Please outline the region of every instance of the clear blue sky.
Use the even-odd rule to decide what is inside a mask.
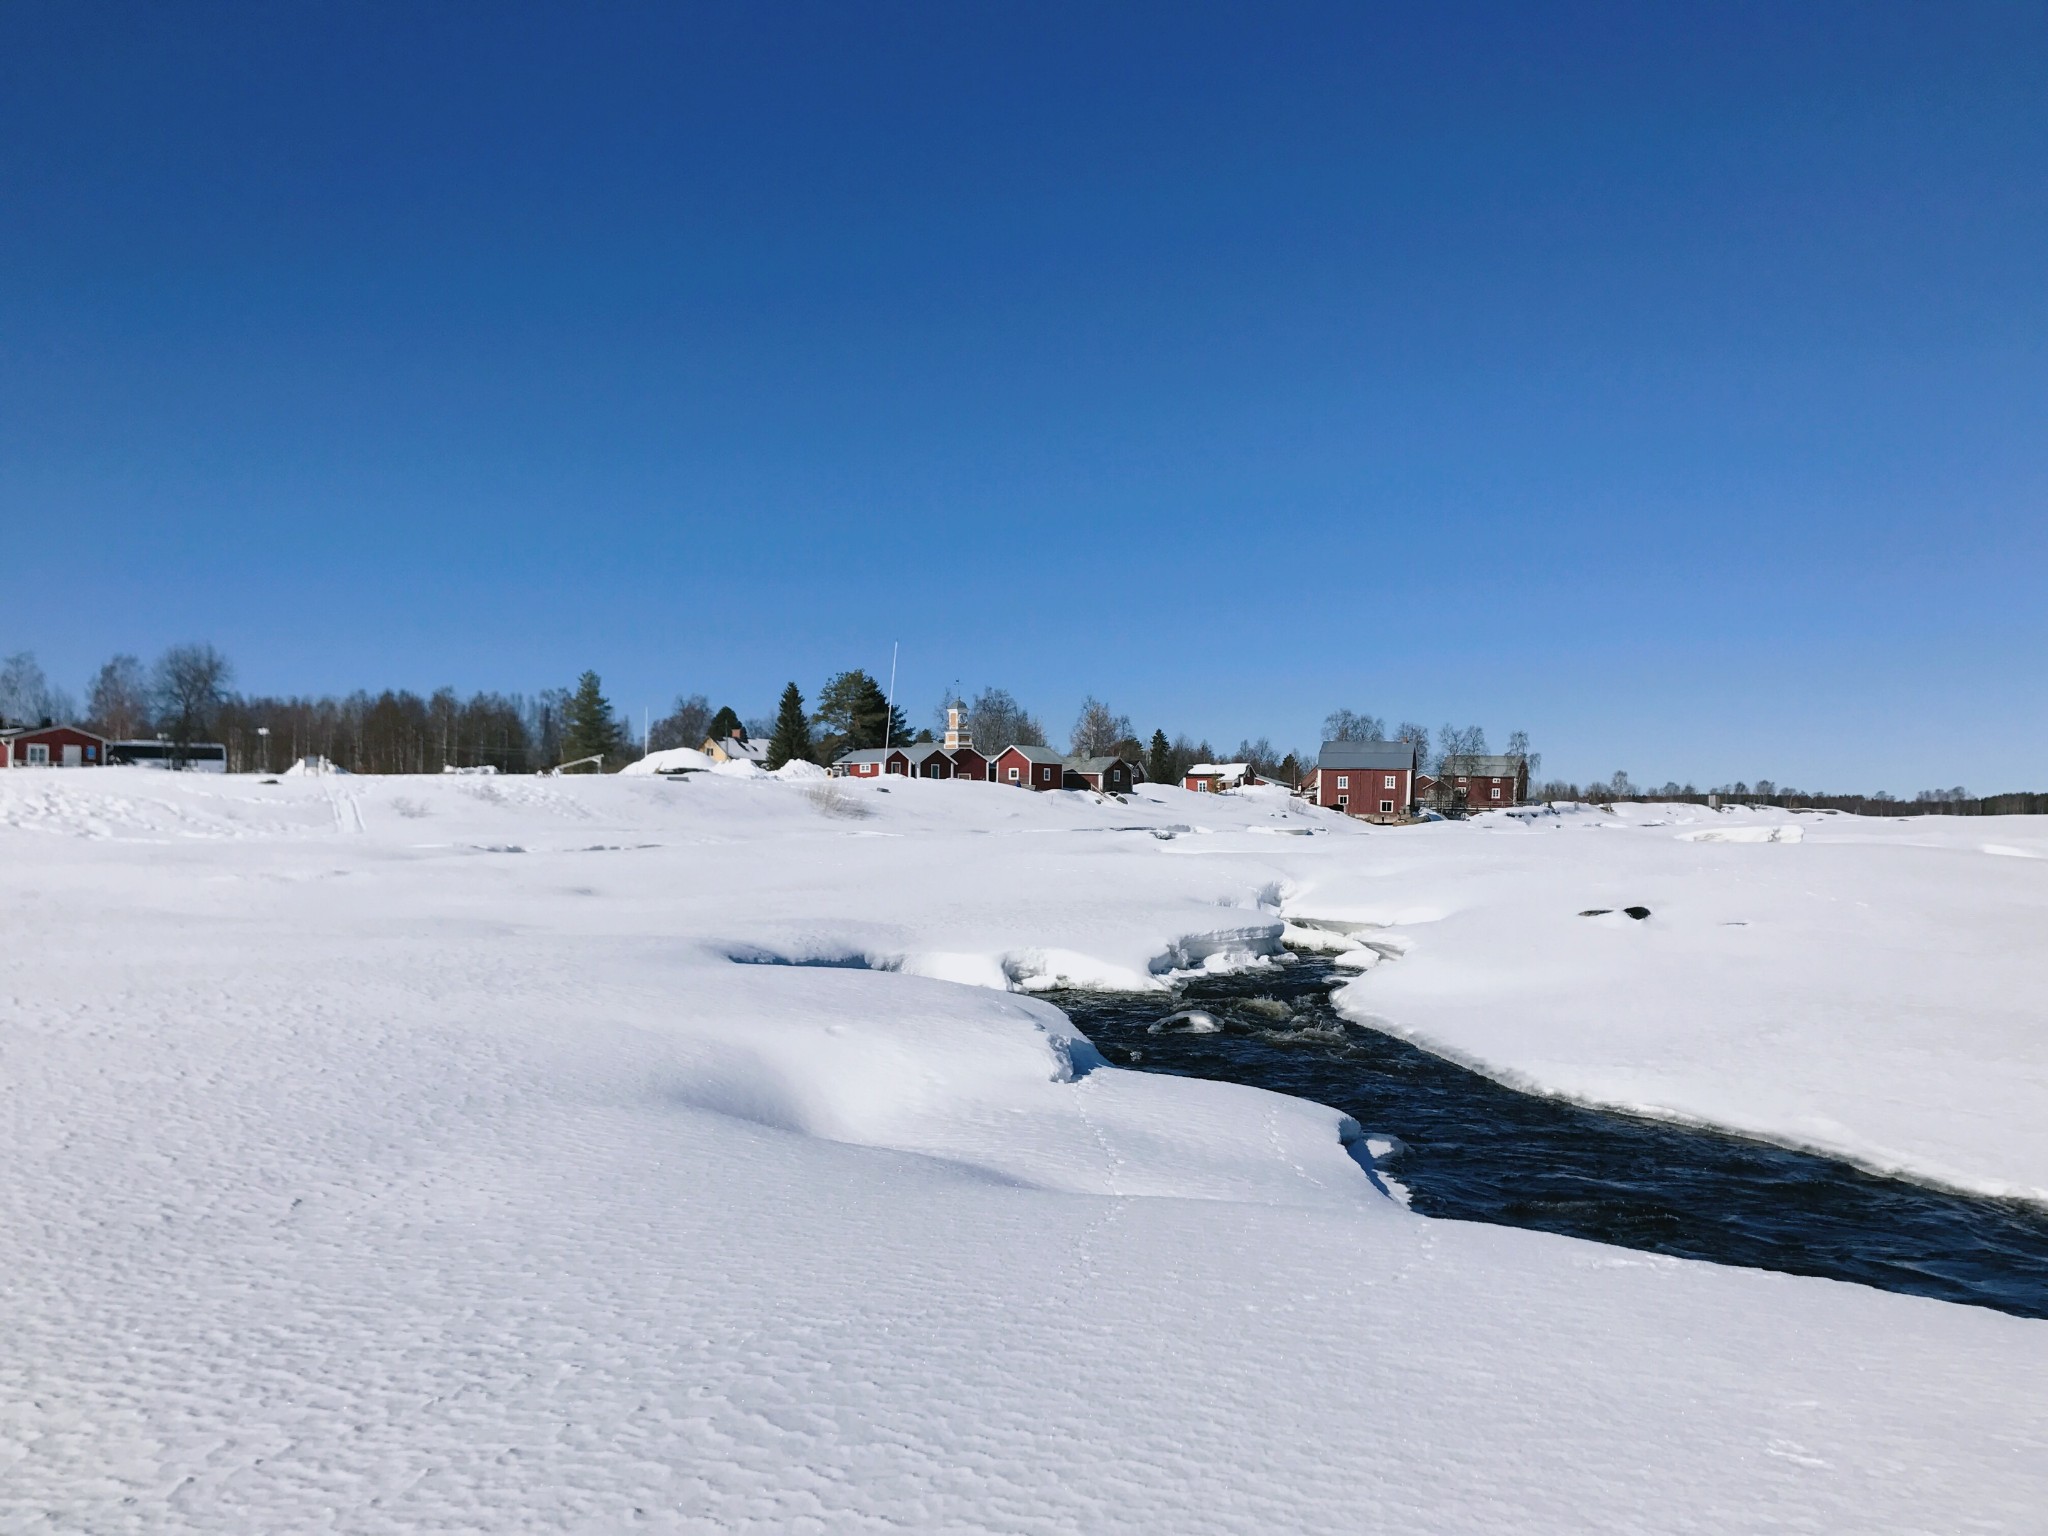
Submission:
[[[903,694],[916,719],[949,683],[1006,685],[1060,734],[1090,691],[1150,729],[1310,743],[1331,707],[1532,732],[1548,771],[1876,788],[2048,786],[2048,6],[1450,6],[108,5],[18,2],[0,9],[0,651],[30,648],[74,691],[109,653],[209,638],[251,691],[545,687],[593,666],[632,715],[686,690],[765,714],[781,684],[902,655]]]

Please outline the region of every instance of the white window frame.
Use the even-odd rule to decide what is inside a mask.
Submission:
[[[1383,799],[1380,803],[1380,809],[1382,814],[1393,814],[1395,809],[1394,802],[1390,800]]]
[[[1501,797],[1501,789],[1497,786],[1492,788],[1491,793],[1491,798],[1498,801]]]
[[[1392,774],[1384,775],[1384,788],[1390,790],[1397,789],[1397,776]]]
[[[1336,779],[1336,785],[1339,790],[1343,790],[1348,789],[1348,775],[1339,774]]]
[[[1008,781],[1012,783],[1020,782],[1020,773],[1019,769],[1013,766],[1007,770]]]
[[[31,743],[26,745],[27,756],[26,761],[28,766],[49,766],[49,749],[47,744],[41,743]]]

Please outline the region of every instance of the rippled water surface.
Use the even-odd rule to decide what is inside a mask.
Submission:
[[[2020,1203],[1963,1196],[1870,1174],[1828,1158],[1514,1091],[1387,1035],[1345,1023],[1328,1001],[1330,989],[1349,977],[1324,959],[1303,957],[1273,970],[1191,981],[1173,997],[1069,992],[1052,996],[1114,1064],[1257,1086],[1330,1104],[1399,1145],[1379,1165],[1411,1192],[1414,1209],[1428,1215],[1534,1228],[1660,1253],[1863,1283],[1886,1289],[2048,1319],[2048,1212]]]

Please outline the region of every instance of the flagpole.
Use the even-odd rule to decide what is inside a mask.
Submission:
[[[884,751],[892,744],[890,739],[893,728],[893,693],[896,681],[898,653],[900,649],[900,642],[892,642],[891,679],[887,696],[887,712],[885,718],[885,730]]]

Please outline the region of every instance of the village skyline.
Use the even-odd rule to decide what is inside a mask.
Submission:
[[[487,766],[504,772],[548,772],[595,745],[609,772],[652,752],[703,745],[733,732],[765,743],[778,732],[777,709],[745,713],[702,692],[676,694],[662,715],[645,706],[638,717],[604,697],[602,741],[571,744],[574,685],[518,692],[357,688],[344,695],[252,694],[236,689],[234,663],[214,646],[171,646],[148,667],[135,655],[115,655],[76,694],[49,679],[31,651],[0,656],[0,727],[75,724],[109,739],[152,735],[214,744],[226,771],[267,773],[308,754],[357,772],[401,773]],[[1312,739],[1278,744],[1270,734],[1240,737],[1232,749],[1159,723],[1148,729],[1090,693],[1066,730],[1049,726],[1001,685],[943,689],[923,722],[864,668],[833,673],[813,695],[786,683],[779,705],[784,724],[796,708],[807,732],[801,758],[829,767],[850,748],[939,741],[953,707],[969,739],[985,747],[1054,746],[1069,758],[1116,752],[1145,778],[1178,783],[1198,763],[1235,763],[1280,782],[1305,783],[1330,742],[1383,740],[1415,743],[1417,773],[1499,752],[1524,764],[1521,792],[1528,799],[1606,800],[1726,796],[1790,802],[1956,806],[2041,796],[2023,785],[1976,794],[1961,784],[1911,790],[1837,782],[1804,788],[1766,775],[1723,781],[1633,774],[1626,768],[1580,780],[1543,772],[1543,753],[1520,727],[1489,738],[1485,725],[1399,720],[1341,706],[1325,715]],[[862,709],[885,713],[886,723],[853,724]],[[602,678],[586,670],[582,682],[601,690]]]
[[[1201,740],[1308,740],[1332,706],[1529,729],[1561,777],[1892,785],[2028,785],[2048,749],[2048,690],[2035,669],[1985,664],[2048,649],[2044,522],[2048,221],[2037,13],[1982,7],[1946,26],[1884,6],[1842,35],[1770,9],[1711,17],[1628,8],[1443,16],[1358,10],[969,12],[899,26],[856,12],[623,8],[598,25],[569,11],[386,13],[359,27],[318,8],[137,12],[112,29],[75,7],[18,5],[0,17],[0,335],[0,506],[11,584],[0,654],[28,651],[75,692],[110,655],[210,640],[253,694],[534,690],[594,667],[634,715],[698,688],[765,712],[786,681],[882,667],[899,640],[906,698],[992,679],[1063,720],[1091,693]]]

